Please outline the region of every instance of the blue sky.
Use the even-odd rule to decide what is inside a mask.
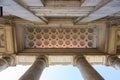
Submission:
[[[81,75],[81,74],[77,68],[72,66],[73,65],[64,66],[59,65],[55,66],[51,66],[46,68],[45,69],[40,79],[41,80],[83,80],[82,76]],[[1,72],[0,73],[0,80],[18,80],[22,75],[30,66],[21,66],[19,65],[15,67],[10,67],[5,70]],[[117,70],[111,67],[107,67],[102,65],[94,65],[93,67],[103,76],[105,80],[120,80],[120,70]]]

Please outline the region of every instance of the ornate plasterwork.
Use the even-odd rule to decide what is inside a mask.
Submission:
[[[98,33],[97,31],[97,27],[93,26],[95,27],[79,27],[75,28],[71,27],[67,28],[61,27],[54,28],[56,27],[31,27],[27,26],[29,27],[25,27],[24,36],[25,48],[96,48],[97,46],[97,37]]]
[[[119,50],[120,52],[120,31],[118,31],[117,36],[117,42],[116,40],[117,44],[116,42],[117,46],[117,50]]]
[[[5,48],[5,34],[4,29],[1,29],[0,27],[0,48]]]
[[[108,21],[111,27],[112,26],[119,26],[120,24],[120,18],[119,17],[117,18],[110,18]]]

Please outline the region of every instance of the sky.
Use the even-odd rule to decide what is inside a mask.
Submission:
[[[81,75],[80,70],[79,72],[78,68],[74,67],[71,65],[64,66],[60,65],[55,65],[57,66],[50,66],[44,69],[44,70],[41,76],[40,80],[84,80]],[[30,66],[24,66],[18,65],[15,67],[10,67],[5,70],[1,72],[0,73],[0,80],[18,80]],[[120,70],[117,70],[111,67],[107,67],[102,65],[94,65],[93,67],[100,73],[105,80],[120,80]]]

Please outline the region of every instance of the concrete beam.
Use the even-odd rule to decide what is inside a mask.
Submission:
[[[80,21],[81,22],[88,22],[100,19],[101,18],[103,18],[107,16],[111,15],[120,11],[120,0],[114,0],[110,1],[108,0],[107,4],[105,5],[104,3],[104,6],[100,8],[98,7],[99,8],[95,9],[96,10],[89,15]],[[100,5],[99,4],[99,6],[100,6]],[[101,4],[101,6],[102,6],[102,5]]]
[[[87,14],[87,16],[82,17],[78,17],[75,21],[74,19],[74,23],[80,22],[81,20],[87,17],[91,14],[93,13],[105,5],[112,0],[96,0],[98,1],[94,0],[85,0],[85,2],[80,6],[95,6],[94,10]]]
[[[31,11],[28,6],[43,6],[43,4],[41,0],[28,1],[28,0],[27,1],[25,0],[24,1],[18,0],[14,0],[14,1],[26,9],[32,13],[36,16],[34,13],[34,12]],[[44,22],[48,23],[48,21],[45,17],[41,16],[38,17],[44,21]],[[32,4],[31,5],[31,3],[32,3]]]
[[[93,8],[95,7],[68,7],[70,8],[66,7],[68,8],[60,7],[30,7],[30,9],[34,12],[36,12],[34,13],[38,16],[49,16],[47,17],[53,16],[57,17],[57,16],[61,17],[59,16],[67,17],[65,16],[69,17],[72,17],[85,16],[90,12],[95,9]]]
[[[28,10],[24,7],[19,4],[13,0],[4,0],[6,1],[2,1],[1,0],[0,5],[3,6],[3,12],[10,14],[8,15],[13,15],[21,18],[26,20],[38,22],[45,23],[45,21],[36,16],[30,11]]]
[[[85,0],[81,6],[95,6],[103,0]]]

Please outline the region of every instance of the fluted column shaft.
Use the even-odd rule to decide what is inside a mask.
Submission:
[[[4,57],[0,58],[0,71],[2,71],[10,66],[13,62],[13,60],[11,56],[6,56],[8,57]]]
[[[32,65],[27,71],[28,72],[23,73],[25,74],[18,80],[39,80],[40,77],[43,71],[46,66],[46,60],[44,58],[40,57],[38,57]]]
[[[113,67],[120,70],[120,58],[119,58],[116,56],[109,56],[108,59],[108,64]]]
[[[75,59],[76,63],[76,65],[80,71],[84,79],[85,80],[104,80],[100,74],[91,66],[85,58],[84,56],[79,56],[81,57],[76,57],[76,61]]]

